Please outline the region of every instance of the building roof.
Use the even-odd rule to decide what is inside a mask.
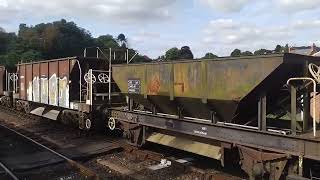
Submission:
[[[318,47],[314,44],[312,46],[308,46],[294,47],[289,48],[289,52],[292,53],[306,55],[312,55],[320,51],[320,48]]]

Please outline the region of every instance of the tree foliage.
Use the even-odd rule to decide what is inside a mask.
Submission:
[[[254,53],[254,55],[264,55],[273,54],[273,51],[272,50],[262,49],[258,49],[260,50],[256,50]]]
[[[166,50],[165,56],[165,60],[176,60],[180,58],[180,50],[178,48],[174,47],[172,48],[167,51]]]
[[[241,50],[239,49],[234,49],[231,54],[231,57],[237,57],[241,56]]]
[[[176,47],[174,47],[166,51],[164,58],[166,60],[178,60],[189,59],[193,59],[194,57],[192,52],[189,46],[182,46],[181,49],[179,49]],[[163,57],[161,56],[159,56],[159,59],[163,59]]]
[[[254,54],[252,52],[248,51],[243,51],[245,52],[241,52],[241,56],[252,56]]]
[[[189,46],[185,46],[181,47],[179,54],[179,58],[182,59],[193,59],[193,52],[192,54],[191,50]]]
[[[278,45],[276,46],[274,51],[277,53],[280,53],[282,49],[281,45]]]
[[[118,41],[120,45],[120,47],[125,48],[127,47],[127,41],[126,36],[122,33],[120,33],[117,38]]]
[[[102,35],[96,38],[91,37],[90,32],[78,26],[73,22],[68,22],[64,19],[50,23],[49,23],[41,23],[34,26],[28,26],[25,24],[20,24],[19,29],[17,34],[13,33],[7,33],[4,29],[0,27],[0,63],[13,66],[15,64],[19,61],[27,62],[32,61],[36,61],[42,59],[49,59],[72,56],[81,56],[85,47],[100,47],[101,49],[118,48],[120,49],[127,48],[127,38],[122,32],[115,38],[111,35]],[[133,60],[141,62],[150,59],[138,54]]]
[[[213,59],[218,58],[218,56],[212,53],[208,52],[209,53],[206,53],[204,57],[200,58],[203,59]]]

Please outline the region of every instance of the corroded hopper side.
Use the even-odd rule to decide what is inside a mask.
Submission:
[[[280,89],[286,82],[289,77],[296,77],[302,75],[306,60],[313,57],[289,54],[282,55],[258,56],[235,58],[223,58],[216,60],[206,60],[184,61],[164,62],[143,64],[119,65],[113,66],[113,77],[122,92],[148,108],[154,107],[161,112],[171,114],[178,114],[178,109],[182,110],[182,115],[192,117],[210,119],[213,114],[219,121],[231,121],[235,115],[239,105],[244,106],[249,103],[255,102],[259,93],[257,91],[261,85],[265,86],[263,90],[268,92],[274,89]],[[246,103],[241,104],[241,101],[246,101]],[[250,94],[254,96],[248,99]]]

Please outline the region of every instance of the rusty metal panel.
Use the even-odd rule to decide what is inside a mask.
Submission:
[[[170,64],[158,64],[156,65],[148,65],[146,66],[147,76],[147,94],[150,95],[160,95],[169,96],[170,94],[170,87],[171,79],[170,77],[172,69],[172,65]]]
[[[32,64],[28,64],[27,66],[26,64],[26,75],[25,73],[26,85],[25,83],[27,90],[26,88],[27,94],[27,100],[32,101],[33,99],[33,90],[32,92],[33,88],[32,81],[33,81],[32,72],[33,74],[32,69]]]
[[[117,68],[113,68],[113,76],[118,85],[122,92],[127,93],[128,93],[128,85],[130,81],[130,80],[134,80],[140,82],[140,89],[139,94],[146,94],[146,85],[145,81],[146,75],[146,65],[134,65],[132,66],[122,66],[121,68],[115,67]],[[138,93],[137,90],[136,93]]]
[[[69,106],[69,70],[69,60],[65,60],[63,61],[59,61],[59,71],[58,69],[59,75],[59,106],[68,108]]]
[[[201,62],[191,62],[189,63],[178,63],[174,64],[174,95],[180,97],[184,97],[201,98],[202,94],[201,93],[201,83],[202,85],[201,78]]]
[[[240,100],[251,91],[269,75],[273,71],[282,63],[282,58],[280,57],[267,58],[269,59],[264,58],[248,59],[235,60],[213,61],[208,61],[207,68],[207,81],[208,95],[208,99],[227,100]]]
[[[33,64],[32,72],[33,72],[32,88],[33,96],[33,101],[36,102],[40,102],[40,64]]]
[[[279,69],[283,62],[284,57],[280,55],[276,56],[267,56],[236,58],[226,58],[222,60],[181,61],[165,62],[144,64],[120,65],[114,65],[112,70],[114,82],[115,81],[123,94],[127,94],[136,101],[141,103],[146,107],[150,106],[150,102],[156,106],[160,112],[169,113],[173,113],[167,107],[171,105],[170,109],[177,109],[183,107],[183,111],[184,115],[207,119],[211,117],[213,110],[222,121],[231,121],[238,107],[240,101],[246,97],[268,77],[274,78],[275,74],[274,71]],[[139,86],[132,85],[137,83]],[[175,102],[169,101],[175,99]],[[287,83],[283,80],[283,84]],[[147,99],[147,95],[151,97]]]
[[[49,95],[49,104],[52,105],[57,106],[58,104],[58,61],[51,61],[53,62],[49,62],[49,90],[50,88]]]
[[[3,95],[3,93],[5,89],[4,90],[5,86],[5,82],[6,78],[5,74],[6,74],[5,70],[6,70],[4,66],[0,66],[0,95]]]
[[[49,64],[45,62],[44,62],[40,64],[40,87],[41,91],[40,95],[41,103],[43,103],[48,104],[49,102],[49,91],[48,80]]]
[[[18,68],[18,72],[20,77],[19,79],[20,83],[20,87],[19,92],[20,99],[26,100],[26,66],[24,65],[19,65]]]

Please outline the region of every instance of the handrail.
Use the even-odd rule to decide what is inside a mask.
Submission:
[[[290,82],[293,81],[304,80],[308,80],[313,82],[313,92],[315,96],[316,92],[316,82],[313,78],[305,77],[298,77],[294,78],[290,78],[287,80],[287,84],[290,85]],[[313,134],[315,138],[316,136],[316,122],[315,118],[316,116],[316,112],[315,114],[316,108],[315,98],[314,96],[313,109]]]

